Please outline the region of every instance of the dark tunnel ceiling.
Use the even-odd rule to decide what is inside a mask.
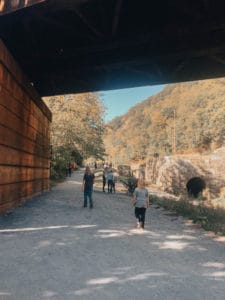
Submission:
[[[49,0],[5,15],[0,16],[0,37],[41,95],[48,95],[92,91],[149,85],[219,77],[225,76],[225,1],[207,0],[185,0],[156,1],[146,0],[139,1],[131,0]]]

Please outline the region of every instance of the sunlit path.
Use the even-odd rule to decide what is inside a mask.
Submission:
[[[105,194],[98,190],[94,191],[94,209],[82,208],[83,196],[81,190],[82,172],[75,172],[72,177],[60,184],[47,194],[37,198],[16,210],[11,214],[0,218],[0,300],[16,299],[29,300],[52,299],[50,300],[85,299],[103,300],[112,299],[173,299],[225,300],[225,245],[208,236],[204,231],[195,229],[186,223],[183,218],[174,216],[165,211],[151,207],[146,216],[146,229],[142,232],[135,229],[135,219],[129,197],[121,194]]]

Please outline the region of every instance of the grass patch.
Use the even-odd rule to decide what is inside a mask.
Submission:
[[[202,228],[208,231],[212,231],[218,234],[225,235],[225,209],[221,207],[217,207],[209,206],[204,205],[202,201],[197,205],[192,203],[187,199],[174,200],[163,197],[159,197],[155,195],[150,195],[150,203],[157,204],[157,205],[184,217],[190,219],[195,223],[201,224]]]

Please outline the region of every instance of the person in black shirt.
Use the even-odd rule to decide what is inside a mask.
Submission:
[[[103,192],[105,192],[106,179],[105,172],[104,170],[103,172],[102,178],[103,182]]]
[[[83,177],[82,191],[84,192],[84,207],[87,207],[88,199],[89,201],[89,207],[92,208],[93,208],[93,200],[92,198],[93,186],[95,182],[95,176],[91,171],[90,167],[86,167],[84,176]]]

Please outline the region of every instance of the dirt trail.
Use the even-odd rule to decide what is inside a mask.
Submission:
[[[0,217],[0,300],[40,300],[56,300],[79,299],[92,300],[151,299],[164,300],[168,299],[195,300],[225,300],[225,245],[208,236],[203,230],[197,230],[185,223],[183,218],[174,216],[161,209],[151,206],[147,213],[146,220],[146,228],[144,232],[140,232],[134,229],[135,220],[129,197],[119,194],[105,194],[100,191],[94,191],[94,209],[82,208],[83,198],[81,191],[82,172],[75,172],[72,177],[56,187],[50,192],[34,199],[24,206],[17,209],[10,215]]]

